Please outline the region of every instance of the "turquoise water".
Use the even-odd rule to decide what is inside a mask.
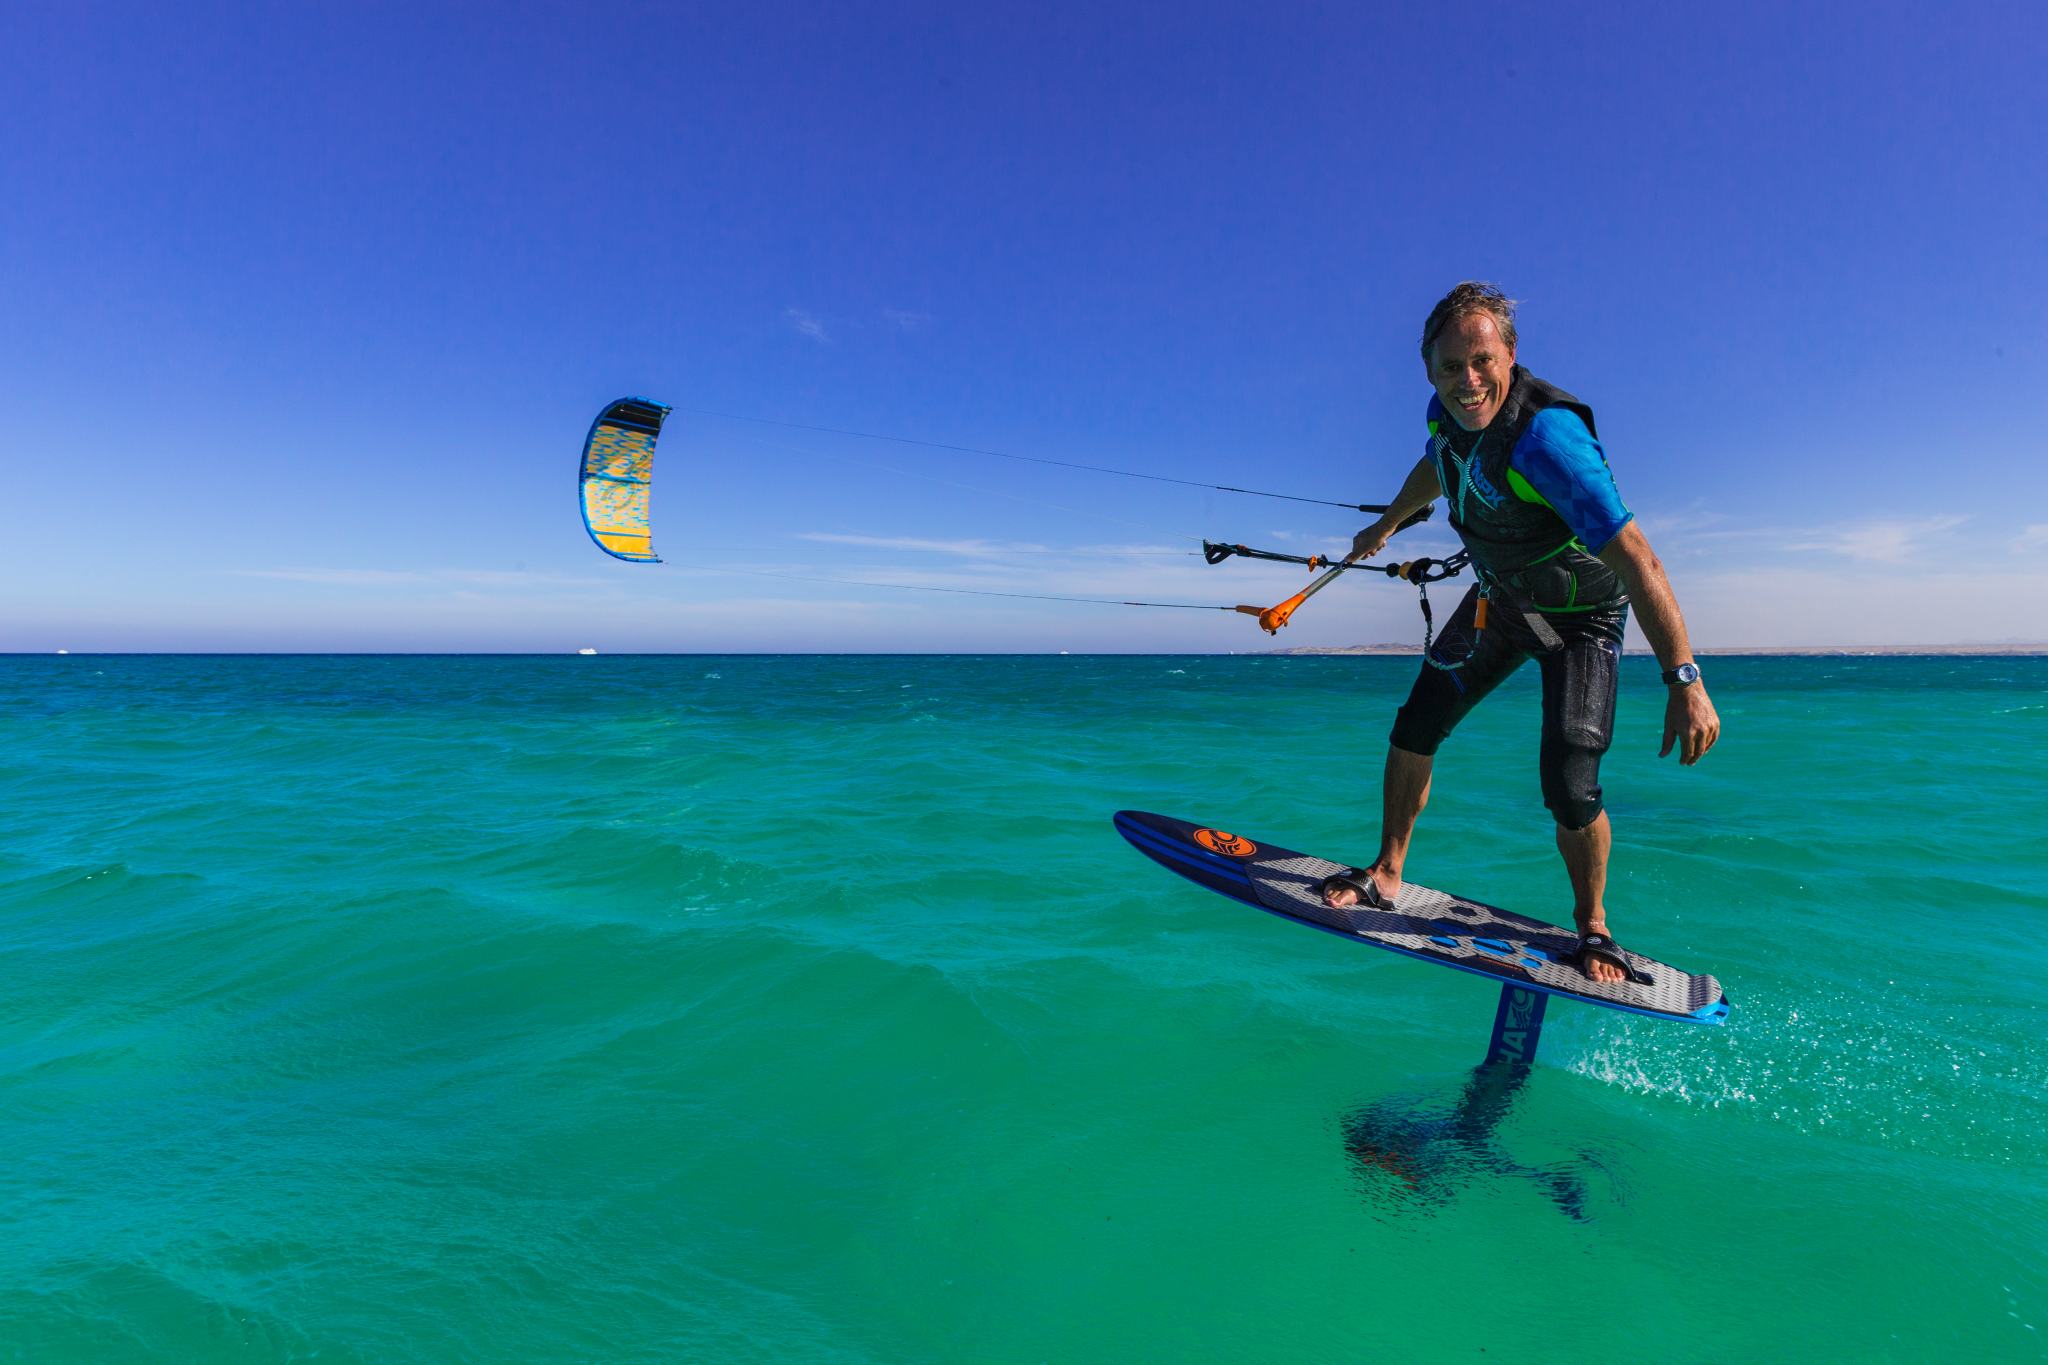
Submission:
[[[1617,836],[1610,919],[1632,948],[1721,977],[1736,1010],[1726,1029],[1691,1028],[1554,1001],[1538,1067],[1516,1093],[1460,1107],[1493,1014],[1489,984],[1303,930],[1178,881],[1129,850],[1108,823],[1117,807],[1158,810],[1335,856],[1372,851],[1383,740],[1413,659],[916,657],[0,658],[0,1360],[820,1362],[2042,1360],[2048,1305],[2048,1096],[2040,1043],[2048,903],[2048,659],[1714,659],[1709,671],[1726,738],[1697,770],[1654,758],[1662,696],[1649,661],[1630,659],[1607,785]],[[1570,909],[1537,790],[1534,673],[1509,683],[1444,750],[1410,875],[1548,918]]]

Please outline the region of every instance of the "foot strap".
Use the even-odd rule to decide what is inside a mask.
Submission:
[[[1358,905],[1375,909],[1392,909],[1368,872],[1358,868],[1352,868],[1344,872],[1327,877],[1321,884],[1318,892],[1327,905],[1331,889],[1341,886],[1353,890],[1358,896]]]
[[[1628,960],[1627,955],[1613,939],[1605,934],[1595,932],[1580,935],[1575,959],[1583,971],[1589,958],[1607,961],[1621,970],[1628,982],[1642,984],[1646,981],[1633,967]]]

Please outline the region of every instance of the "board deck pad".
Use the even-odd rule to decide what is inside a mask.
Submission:
[[[1308,926],[1522,987],[1629,1012],[1695,1023],[1720,1024],[1730,1011],[1718,981],[1622,950],[1641,981],[1605,983],[1591,980],[1574,961],[1576,933],[1563,927],[1411,883],[1403,885],[1393,910],[1326,906],[1320,897],[1321,882],[1351,866],[1170,817],[1124,810],[1113,817],[1117,828],[1135,847],[1161,865],[1220,894]]]

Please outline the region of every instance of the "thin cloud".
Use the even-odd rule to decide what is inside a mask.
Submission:
[[[793,538],[810,542],[877,549],[946,554],[976,558],[997,558],[1014,555],[1053,556],[1071,559],[1158,557],[1191,558],[1200,554],[1191,544],[1179,547],[1155,543],[1054,546],[1037,543],[972,540],[943,540],[907,537],[889,537],[839,533],[801,532]]]
[[[1868,562],[1899,564],[1930,551],[1928,543],[1965,522],[1967,517],[1955,514],[1944,514],[1915,520],[1881,520],[1823,529],[1819,538],[1787,544],[1787,549],[1798,551],[1816,551]]]
[[[976,557],[988,557],[1006,554],[1040,554],[1049,552],[1049,547],[1040,544],[991,542],[982,540],[943,540],[903,537],[886,537],[814,532],[797,534],[798,539],[819,543]]]
[[[928,325],[932,320],[931,314],[890,308],[881,309],[881,317],[887,323],[903,331],[913,331]]]
[[[1735,520],[1727,513],[1709,509],[1690,509],[1663,514],[1638,516],[1637,523],[1648,536],[1657,537],[1683,538],[1756,534],[1754,529],[1731,525]]]
[[[1711,651],[1753,646],[1909,646],[1975,643],[2032,643],[2042,640],[2042,631],[2021,608],[2048,591],[2048,573],[2007,571],[1994,575],[1954,568],[1954,558],[1944,557],[1931,565],[1756,566],[1687,575],[1675,584],[1694,647]]]
[[[1196,557],[1200,552],[1194,546],[1194,538],[1190,537],[1186,544],[1178,546],[1158,544],[1105,544],[1079,545],[1060,552],[1081,556],[1126,557]]]
[[[822,320],[802,309],[791,307],[786,309],[784,315],[785,319],[796,332],[823,344],[832,344]]]
[[[2048,549],[2048,523],[2028,525],[2015,540],[2012,547],[2016,551],[2023,553],[2030,553]]]
[[[226,570],[230,576],[330,586],[365,588],[442,587],[506,590],[529,589],[539,587],[574,587],[602,585],[603,579],[512,571],[452,569],[415,571],[347,568],[289,567]]]

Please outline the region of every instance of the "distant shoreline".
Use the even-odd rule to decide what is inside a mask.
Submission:
[[[0,650],[0,659],[69,658],[573,658],[583,651],[401,650],[330,650],[267,651],[257,650],[50,651]],[[2048,657],[2048,643],[2018,644],[1730,646],[1695,650],[1698,657]],[[723,658],[844,657],[848,658],[1063,657],[1070,651],[1025,650],[933,651],[647,651],[625,649],[608,655],[613,658]],[[1113,652],[1079,651],[1073,657],[1316,657],[1415,656],[1423,652],[1418,644],[1389,642],[1365,645],[1244,650],[1122,651]],[[1650,650],[1627,649],[1629,657],[1649,658]]]
[[[2027,644],[1889,645],[1736,646],[1695,649],[1698,657],[1838,657],[2048,656],[2048,643]],[[1295,648],[1263,651],[1268,654],[1342,656],[1416,655],[1423,651],[1413,643],[1382,643],[1369,645]],[[1650,657],[1648,649],[1627,649],[1627,655]]]

